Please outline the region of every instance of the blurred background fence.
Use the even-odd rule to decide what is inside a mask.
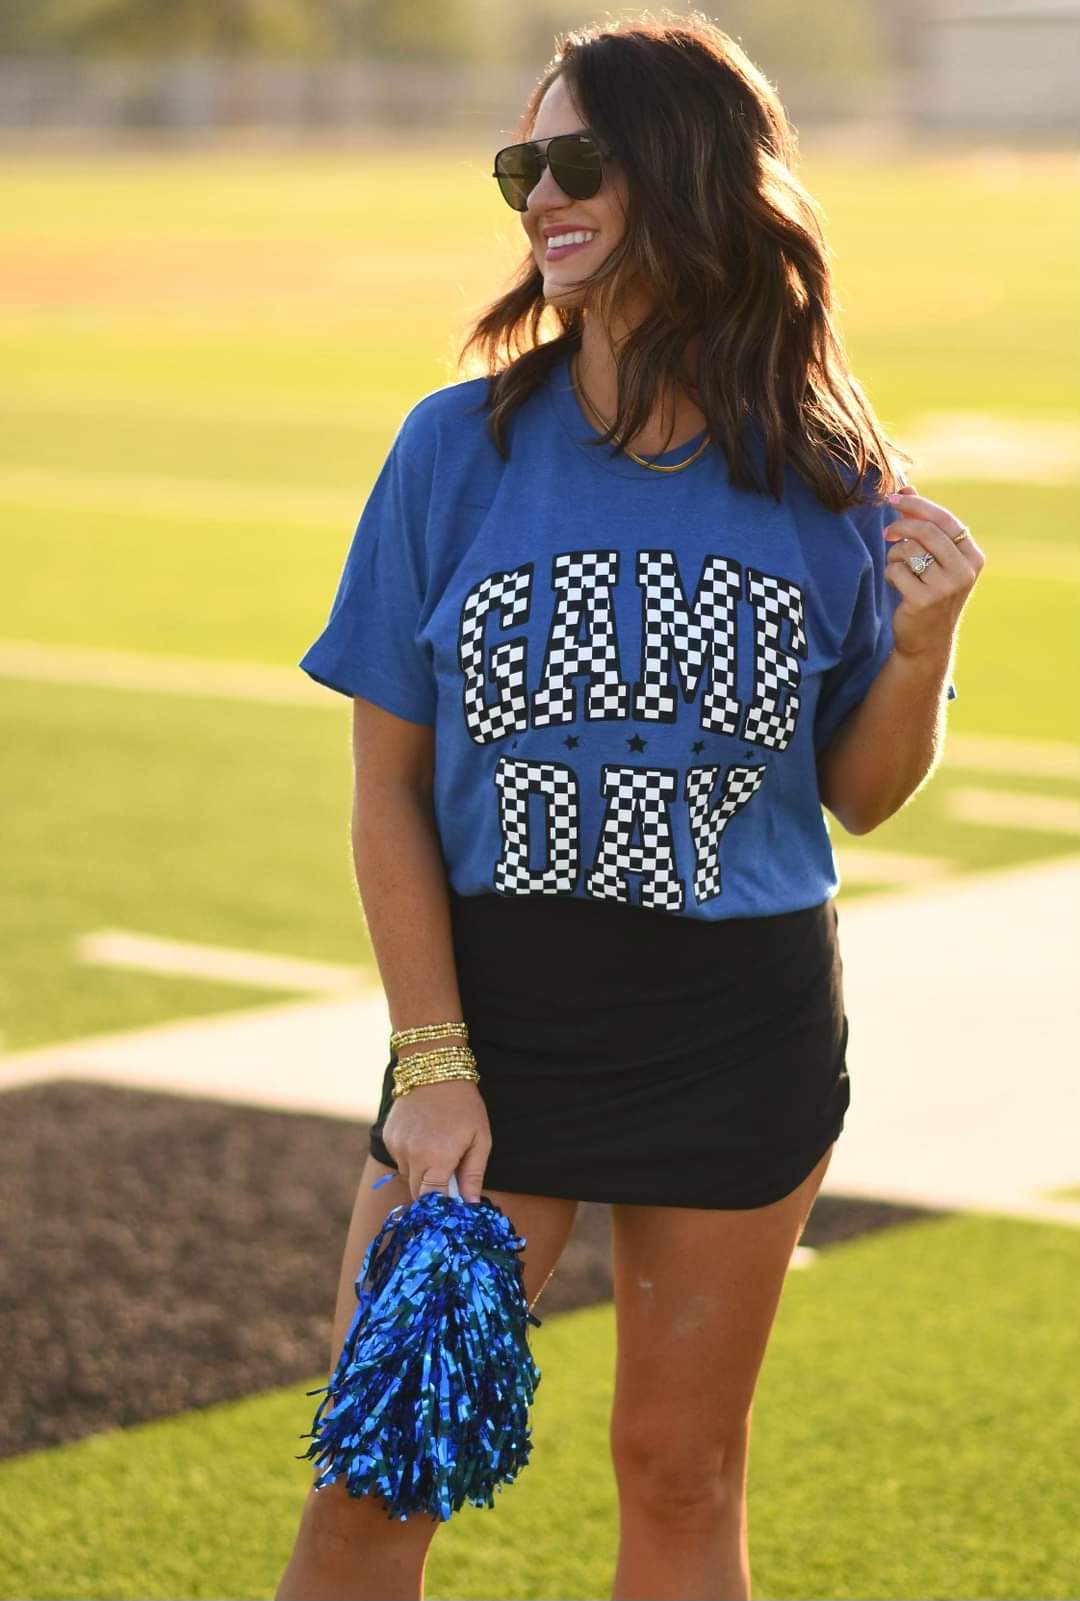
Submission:
[[[515,10],[483,0],[398,5],[395,0],[234,0],[230,5],[201,0],[43,0],[36,7],[9,5],[0,19],[0,131],[5,135],[194,138],[230,131],[363,135],[414,128],[491,128],[521,105],[558,31],[589,19],[581,7],[549,2]],[[823,0],[812,13],[788,0],[736,1],[710,12],[780,86],[789,114],[801,128],[862,125],[901,140],[975,135],[1012,141],[1076,136],[1080,127],[1080,0],[910,0]]]

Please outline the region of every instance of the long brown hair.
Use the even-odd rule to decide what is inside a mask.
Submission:
[[[626,233],[586,283],[587,308],[547,304],[541,271],[530,250],[510,288],[477,317],[458,356],[459,366],[476,350],[488,379],[486,406],[492,442],[507,460],[506,420],[547,377],[560,359],[580,346],[585,310],[608,324],[625,291],[642,288],[651,310],[616,348],[618,409],[597,446],[632,438],[646,425],[657,397],[678,385],[692,393],[714,443],[725,451],[733,484],[782,497],[784,462],[789,461],[827,507],[839,511],[865,499],[863,479],[877,477],[875,499],[903,482],[889,457],[914,460],[886,438],[850,366],[834,322],[830,262],[818,205],[794,174],[798,143],[775,89],[734,40],[698,11],[676,15],[667,9],[564,33],[527,102],[516,139],[528,139],[545,91],[560,73],[585,123],[622,160],[627,182]],[[746,446],[743,427],[752,417],[763,432],[766,483],[761,482]],[[686,371],[687,345],[699,338],[695,389]]]

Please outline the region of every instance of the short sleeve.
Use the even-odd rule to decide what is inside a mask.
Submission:
[[[417,636],[426,592],[425,536],[431,487],[431,454],[419,439],[415,408],[404,421],[367,499],[349,547],[326,625],[297,664],[317,682],[346,696],[362,696],[403,719],[426,725],[435,723],[436,695],[431,657]]]
[[[848,714],[859,704],[890,655],[894,646],[893,617],[903,595],[884,577],[888,547],[883,535],[886,528],[900,516],[899,510],[885,502],[854,507],[848,514],[859,532],[870,561],[864,566],[840,660],[824,675],[816,709],[814,727],[815,751],[820,751],[828,744]],[[947,700],[957,699],[956,687],[950,678],[947,688]]]

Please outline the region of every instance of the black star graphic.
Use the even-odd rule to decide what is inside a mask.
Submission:
[[[517,739],[516,739],[511,742],[511,748],[517,747],[516,746],[518,742]]]
[[[567,749],[571,749],[576,748],[579,743],[579,738],[569,734],[563,742]]]
[[[627,741],[629,747],[632,751],[639,752],[645,750],[645,742],[636,734]]]
[[[705,749],[704,742],[705,741],[699,740],[693,743],[692,749],[694,753],[700,753]]]
[[[755,753],[752,749],[746,749],[744,752],[744,758],[751,759],[753,758]]]

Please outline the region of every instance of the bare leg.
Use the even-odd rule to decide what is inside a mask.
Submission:
[[[616,1314],[619,1345],[610,1440],[619,1491],[620,1541],[612,1601],[749,1601],[751,1590],[746,1508],[747,1464],[753,1394],[790,1260],[831,1157],[832,1147],[796,1191],[769,1206],[742,1211],[619,1205],[613,1208]]]
[[[419,1514],[404,1520],[389,1517],[379,1497],[351,1497],[340,1481],[307,1493],[294,1549],[277,1588],[275,1601],[421,1601],[427,1553],[441,1522]],[[356,1307],[355,1282],[367,1248],[393,1207],[411,1201],[407,1185],[398,1177],[375,1192],[370,1187],[381,1175],[394,1170],[367,1156],[343,1256],[331,1342],[330,1372],[336,1363]],[[505,1212],[528,1245],[522,1254],[526,1295],[533,1306],[555,1267],[571,1231],[577,1208],[575,1201],[519,1194],[485,1188],[483,1193]]]

